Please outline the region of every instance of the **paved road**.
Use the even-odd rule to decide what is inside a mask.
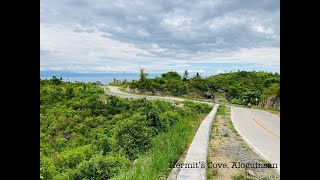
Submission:
[[[111,90],[109,91],[105,91],[106,93],[107,94],[119,96],[125,98],[146,98],[148,100],[159,99],[169,101],[184,101],[188,99],[186,99],[174,97],[159,96],[155,96],[137,95],[128,93],[120,91],[118,86],[106,86]],[[187,100],[190,101],[201,103],[205,103],[208,104],[213,105],[213,103],[209,102],[194,100]],[[104,88],[105,90],[105,87]]]
[[[266,159],[273,163],[277,163],[278,167],[278,172],[280,172],[280,118],[267,112],[261,110],[244,108],[237,107],[231,106],[231,118],[236,129],[239,133],[250,146],[259,154]]]

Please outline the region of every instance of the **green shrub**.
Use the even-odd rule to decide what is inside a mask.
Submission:
[[[233,98],[230,102],[230,103],[235,104],[243,105],[243,101],[241,99]]]
[[[40,155],[40,174],[43,178],[44,179],[52,179],[57,172],[56,168],[52,159],[43,155]]]
[[[170,123],[169,124],[167,127],[171,126],[178,122],[182,117],[181,116],[178,112],[174,111],[167,111],[163,113],[162,116],[163,118],[168,119],[166,120]]]
[[[150,144],[152,136],[152,129],[147,127],[146,124],[146,116],[142,116],[139,114],[134,114],[131,118],[121,121],[118,127],[117,128],[117,132],[115,138],[118,144],[118,147],[125,152],[128,156],[130,160],[133,160],[138,157],[139,154],[145,152],[150,146]]]
[[[90,160],[86,161],[82,161],[77,167],[72,174],[72,179],[86,179],[99,180],[110,179],[110,178],[115,176],[122,169],[124,169],[129,167],[130,161],[127,159],[121,156],[113,156],[109,155],[105,156],[98,154],[91,158]]]

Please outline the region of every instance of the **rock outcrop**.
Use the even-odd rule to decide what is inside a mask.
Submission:
[[[260,101],[259,105],[260,107],[269,108],[278,108],[280,111],[280,97],[274,96],[271,96],[267,97]]]

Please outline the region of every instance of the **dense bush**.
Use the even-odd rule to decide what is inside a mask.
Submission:
[[[50,80],[40,80],[40,176],[43,179],[108,179],[115,176],[122,170],[130,167],[135,159],[142,156],[153,147],[152,143],[157,139],[160,134],[166,133],[168,129],[190,115],[197,116],[204,113],[208,113],[211,109],[209,105],[193,104],[188,102],[178,103],[174,103],[162,101],[148,101],[144,99],[124,99],[113,96],[105,95],[100,83],[64,82],[60,79],[54,78]]]
[[[261,99],[271,96],[275,96],[280,97],[280,76],[278,73],[260,72],[254,72],[240,71],[220,74],[203,78],[199,74],[189,79],[187,70],[182,78],[177,72],[171,72],[163,73],[160,77],[149,79],[144,75],[144,79],[142,79],[125,84],[131,88],[140,90],[141,93],[150,92],[155,94],[158,93],[165,95],[182,96],[197,98],[204,98],[207,92],[214,94],[218,91],[223,92],[229,102],[239,104],[251,102],[252,103],[256,103],[255,98]]]

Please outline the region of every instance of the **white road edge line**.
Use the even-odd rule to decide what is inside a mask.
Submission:
[[[234,127],[239,134],[244,140],[251,148],[252,150],[258,154],[263,158],[266,160],[271,162],[272,163],[276,163],[274,162],[265,155],[259,150],[255,148],[253,144],[247,139],[244,136],[239,130],[235,124],[233,118],[233,114],[232,107],[228,106],[231,108],[231,116],[230,118],[234,126]],[[277,171],[279,174],[280,176],[280,166],[278,165],[276,169],[277,169]]]

